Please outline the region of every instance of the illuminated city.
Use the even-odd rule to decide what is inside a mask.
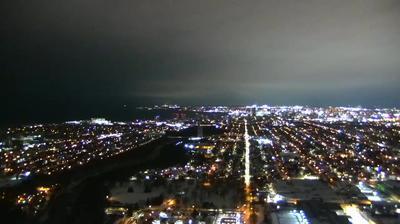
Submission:
[[[328,223],[397,223],[400,210],[400,197],[399,193],[400,177],[400,109],[373,109],[336,107],[320,108],[293,106],[276,107],[255,105],[243,107],[183,107],[165,105],[138,109],[148,111],[169,111],[175,114],[175,118],[164,120],[137,120],[133,122],[114,122],[99,118],[86,121],[71,121],[58,124],[34,125],[7,129],[1,139],[1,161],[3,197],[15,202],[18,207],[31,216],[41,218],[54,206],[51,202],[68,190],[77,190],[92,177],[103,180],[105,191],[97,197],[104,197],[103,209],[109,222],[126,223],[258,223],[316,223],[324,221]],[[149,150],[142,160],[158,160],[162,150],[167,147],[186,158],[178,164],[159,168],[152,167],[128,171],[125,167],[130,167],[121,156],[127,153]],[[12,194],[6,190],[26,183],[32,190]],[[59,178],[71,174],[76,182],[63,182]],[[91,163],[103,167],[95,172],[90,168]],[[145,147],[157,141],[157,148]],[[46,184],[42,186],[35,179],[40,179]],[[110,177],[115,171],[122,172]],[[140,162],[133,160],[139,168]]]
[[[0,224],[400,224],[400,0],[264,0],[260,1],[208,0],[34,0],[0,1]]]

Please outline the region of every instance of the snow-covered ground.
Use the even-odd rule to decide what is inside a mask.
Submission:
[[[233,186],[229,186],[223,184],[218,186],[203,186],[203,182],[194,180],[182,180],[180,181],[171,181],[164,185],[151,187],[151,192],[145,194],[145,182],[132,181],[123,183],[111,189],[111,200],[118,201],[125,204],[133,204],[137,203],[141,206],[145,205],[147,199],[157,197],[162,194],[166,198],[172,198],[179,194],[182,195],[182,201],[187,206],[193,205],[202,206],[204,202],[209,202],[220,208],[236,208],[240,199],[240,188]],[[128,190],[129,186],[133,188],[133,192],[129,193]]]

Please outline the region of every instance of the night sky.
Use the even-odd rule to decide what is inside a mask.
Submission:
[[[67,118],[117,113],[125,103],[129,107],[165,103],[174,103],[187,105],[246,104],[295,105],[338,105],[400,107],[400,0],[319,0],[267,1],[211,0],[157,1],[63,0],[34,1],[28,0],[6,0],[0,2],[0,49],[1,121],[34,120],[40,115],[42,120],[52,116]]]

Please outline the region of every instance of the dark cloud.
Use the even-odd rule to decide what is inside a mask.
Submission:
[[[54,102],[69,102],[73,105],[101,102],[140,104],[162,103],[205,104],[248,104],[252,103],[287,104],[388,106],[400,106],[400,89],[397,85],[400,81],[400,2],[396,0],[356,0],[257,1],[107,1],[103,0],[41,1],[29,1],[16,0],[2,2],[0,11],[2,18],[0,25],[1,92],[8,100],[7,106],[13,111],[17,102],[36,102],[45,107]]]

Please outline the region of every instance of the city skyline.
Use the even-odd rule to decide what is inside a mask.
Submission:
[[[0,132],[0,202],[6,215],[14,207],[22,213],[13,217],[27,220],[15,223],[76,223],[133,224],[181,223],[216,224],[291,224],[322,223],[339,224],[398,223],[400,211],[400,181],[398,161],[400,157],[400,109],[372,109],[345,107],[320,108],[296,106],[211,106],[181,107],[176,104],[137,108],[145,112],[159,114],[169,110],[172,116],[155,116],[149,119],[136,119],[124,122],[98,118],[12,127]]]
[[[250,1],[228,0],[35,0],[0,1],[0,93],[2,97],[0,117],[0,223],[19,224],[334,224],[400,224],[400,0],[260,0]]]

